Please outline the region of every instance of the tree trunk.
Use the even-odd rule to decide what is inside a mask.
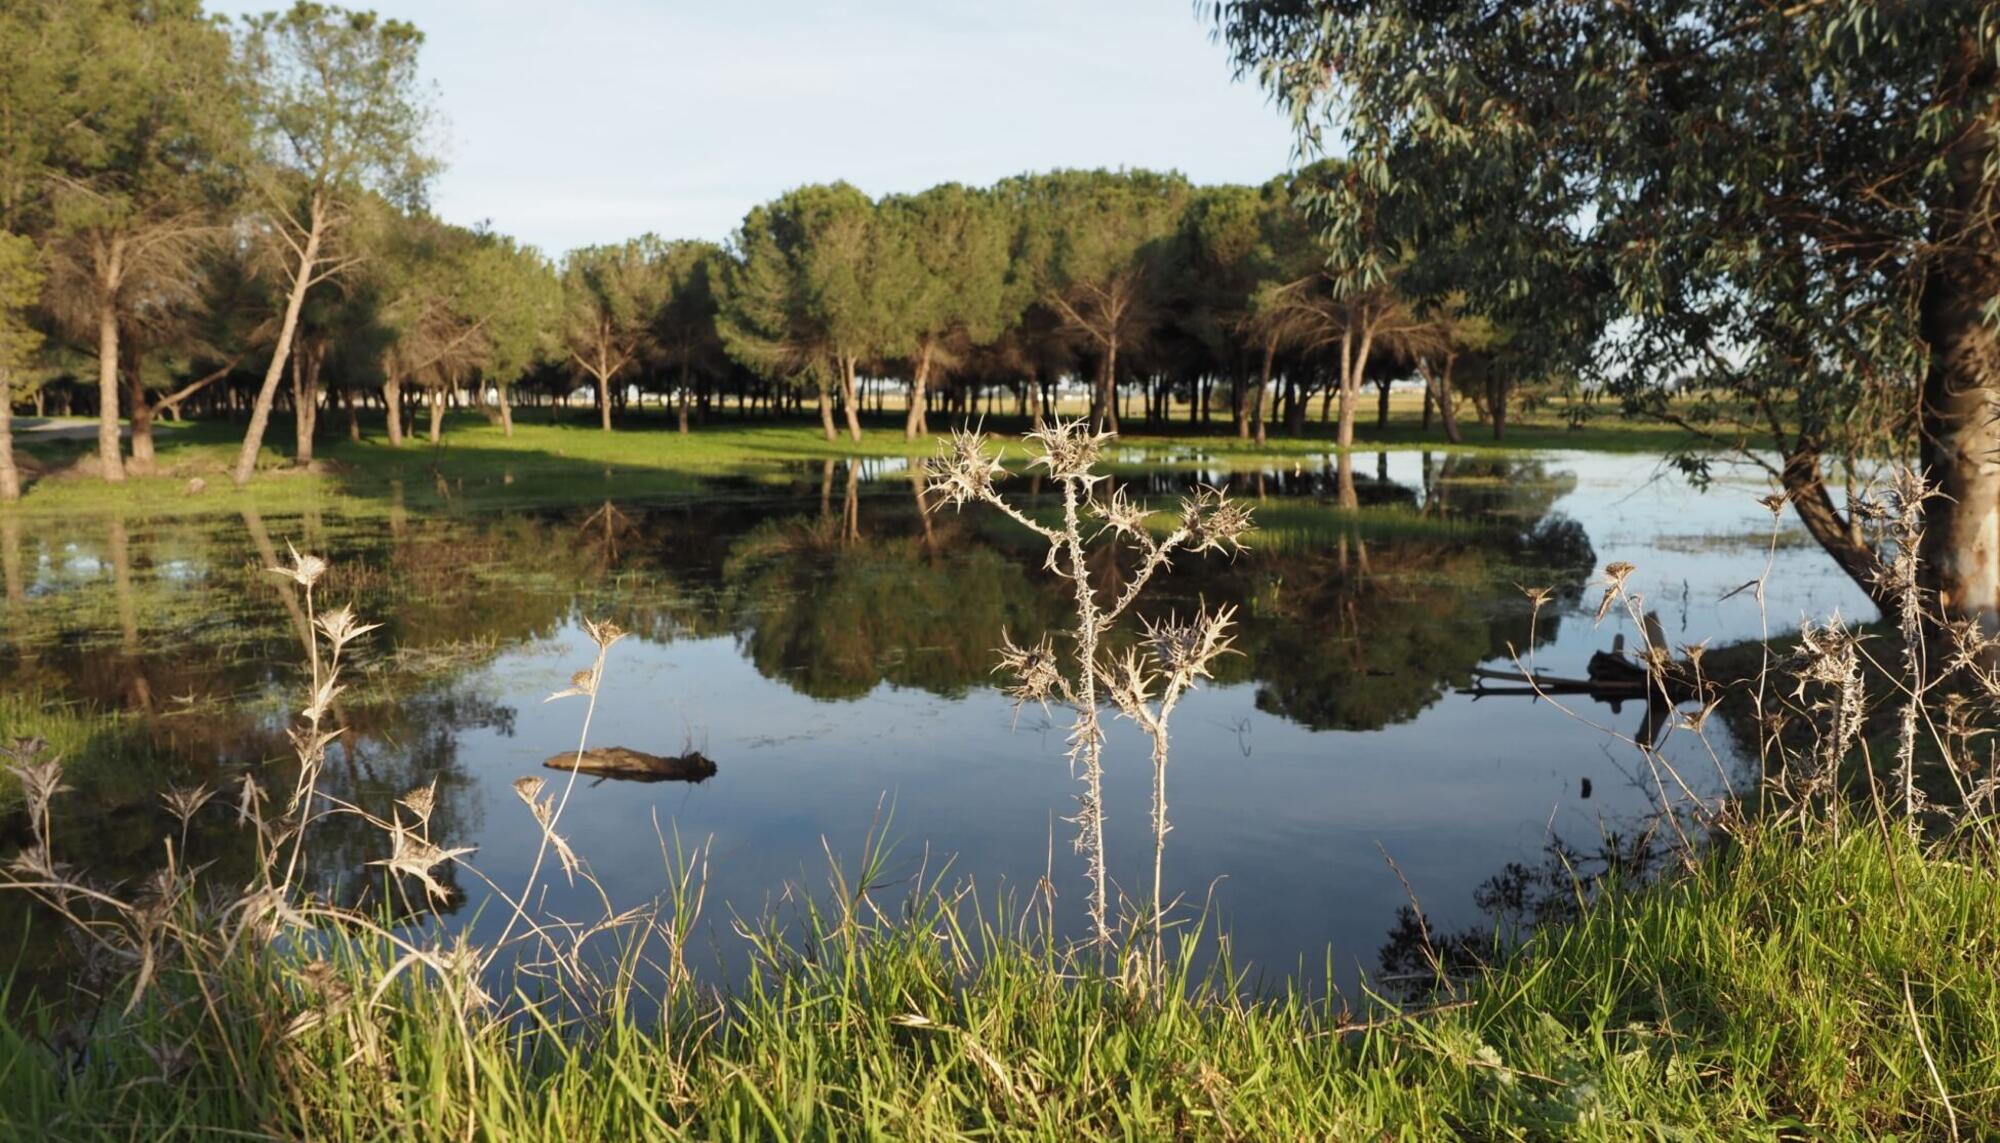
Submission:
[[[309,343],[298,348],[293,357],[293,393],[295,428],[295,465],[306,466],[313,462],[319,397],[318,379],[320,359],[325,345]]]
[[[1390,385],[1387,380],[1377,382],[1378,392],[1378,421],[1377,425],[1378,433],[1384,433],[1388,429],[1389,423],[1391,398]]]
[[[1450,443],[1459,444],[1463,441],[1462,431],[1457,420],[1455,408],[1454,373],[1457,354],[1452,352],[1446,356],[1442,372],[1438,379],[1436,399],[1438,403],[1440,417],[1446,438]]]
[[[441,387],[432,387],[429,391],[429,399],[428,440],[434,445],[441,442],[442,421],[444,401],[444,393]]]
[[[927,432],[927,418],[925,413],[932,347],[927,338],[920,347],[912,377],[908,410],[906,418],[906,441],[914,441],[922,434]]]
[[[11,374],[6,368],[0,366],[0,502],[11,502],[19,500],[21,493],[20,475],[14,452],[11,419]]]
[[[155,471],[156,456],[153,429],[153,407],[147,399],[141,371],[143,356],[135,353],[127,370],[130,435],[130,469],[135,473],[149,475]]]
[[[846,425],[852,441],[857,442],[862,441],[862,430],[859,424],[856,398],[855,375],[857,366],[854,359],[849,358],[841,360],[841,396]]]
[[[1106,343],[1106,350],[1101,365],[1102,369],[1099,398],[1100,409],[1098,419],[1097,431],[1116,434],[1119,430],[1119,422],[1117,406],[1117,368],[1118,340],[1114,337]]]
[[[1276,344],[1275,339],[1269,339],[1265,345],[1260,380],[1253,397],[1251,408],[1251,423],[1256,444],[1261,447],[1267,442],[1265,410],[1268,392],[1271,383]]]
[[[100,465],[106,482],[121,483],[126,475],[121,453],[118,411],[119,407],[119,334],[114,296],[118,271],[117,257],[114,253],[110,273],[113,284],[101,295],[98,314],[99,397],[100,401],[98,435]]]
[[[402,384],[400,378],[393,377],[385,382],[382,389],[386,415],[388,441],[391,447],[401,448],[404,441],[402,426]]]
[[[837,440],[838,434],[835,425],[831,400],[828,390],[824,385],[816,386],[819,413],[825,440],[831,442]]]
[[[1967,126],[1946,154],[1946,182],[1933,219],[1934,232],[1947,236],[1926,273],[1919,301],[1920,332],[1931,350],[1921,395],[1920,459],[1924,478],[1938,495],[1927,503],[1921,551],[1922,586],[1934,595],[1945,617],[1975,621],[1988,636],[2000,634],[2000,338],[1982,310],[2000,290],[2000,236],[1989,216],[1987,170],[1993,163],[1992,112]],[[1980,43],[1967,36],[1946,70],[1953,86],[1967,89],[1978,107],[1995,81],[1994,69],[1984,61]]]
[[[303,302],[312,280],[326,223],[326,204],[316,195],[312,204],[307,239],[296,270],[271,361],[257,395],[243,445],[232,473],[233,482],[240,487],[248,484],[253,475],[276,395],[292,346]]]
[[[343,385],[340,390],[340,398],[346,417],[350,440],[355,443],[362,442],[362,433],[358,418],[355,396],[351,387]]]
[[[678,408],[678,432],[682,435],[687,435],[690,430],[689,418],[691,393],[691,374],[687,362],[683,359],[681,371]]]
[[[514,434],[514,425],[511,413],[512,405],[510,387],[506,385],[495,384],[495,391],[504,437],[511,439]]]
[[[1510,381],[1496,374],[1489,378],[1489,399],[1493,437],[1496,441],[1504,439],[1509,392],[1511,385]]]
[[[597,381],[597,398],[602,430],[609,433],[612,429],[612,415],[611,396],[609,382],[610,376],[608,372],[599,372],[594,374]]]

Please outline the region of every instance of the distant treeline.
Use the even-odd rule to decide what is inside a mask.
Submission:
[[[424,192],[437,167],[417,60],[422,34],[407,24],[309,3],[233,25],[204,14],[196,0],[29,0],[0,11],[0,254],[0,494],[18,495],[6,417],[16,407],[100,416],[98,465],[110,481],[153,464],[152,423],[161,416],[231,415],[248,425],[235,478],[250,479],[273,412],[292,413],[297,460],[310,461],[321,412],[336,414],[359,436],[361,406],[383,407],[391,441],[401,444],[416,404],[429,404],[433,436],[444,405],[474,405],[509,427],[514,402],[557,403],[588,390],[606,429],[634,394],[676,406],[683,430],[725,402],[741,411],[816,409],[830,439],[841,422],[858,439],[862,406],[895,392],[912,438],[929,428],[929,414],[1046,410],[1064,384],[1088,388],[1093,416],[1108,429],[1136,416],[1157,424],[1178,401],[1201,423],[1228,419],[1246,437],[1338,412],[1346,441],[1366,382],[1378,384],[1383,417],[1391,378],[1421,376],[1445,433],[1458,437],[1455,391],[1469,394],[1497,432],[1504,426],[1509,378],[1527,374],[1493,323],[1461,314],[1450,291],[1336,281],[1302,202],[1349,171],[1327,164],[1259,186],[1196,187],[1177,174],[1067,170],[873,200],[847,183],[801,187],[750,211],[727,245],[646,237],[549,258],[489,229],[451,226],[428,213]],[[131,421],[130,451],[120,448],[119,417]]]

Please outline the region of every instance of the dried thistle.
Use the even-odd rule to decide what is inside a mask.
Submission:
[[[530,807],[534,806],[546,784],[543,778],[532,776],[528,776],[517,779],[512,783],[512,787],[520,799]]]
[[[582,622],[586,631],[601,651],[608,650],[611,646],[628,634],[614,622],[607,620],[593,620],[585,617]]]
[[[1048,636],[1025,648],[1015,644],[1003,628],[1003,646],[997,650],[1001,660],[994,668],[995,673],[1006,672],[1013,680],[1003,691],[1015,699],[1016,708],[1031,703],[1040,705],[1046,713],[1050,698],[1060,696],[1065,688],[1053,643]]]
[[[398,821],[391,826],[393,850],[390,857],[367,863],[386,867],[394,872],[411,876],[420,881],[434,900],[443,901],[449,898],[449,892],[432,874],[437,866],[474,852],[474,847],[444,849],[433,844],[407,829]]]
[[[327,562],[318,556],[300,554],[288,541],[287,545],[291,559],[291,567],[273,567],[266,570],[276,574],[283,575],[304,587],[312,588],[328,569]]]
[[[214,797],[215,793],[202,784],[194,787],[172,787],[162,794],[162,800],[171,813],[180,821],[182,828],[186,829],[192,817]]]
[[[576,696],[595,696],[598,680],[598,667],[593,666],[577,671],[572,675],[569,687],[551,694],[545,702]]]
[[[1605,566],[1605,592],[1595,615],[1594,622],[1601,623],[1617,599],[1624,594],[1626,582],[1632,572],[1636,570],[1636,565],[1623,561],[1617,561]]]
[[[1224,488],[1203,486],[1191,497],[1183,498],[1181,528],[1187,533],[1186,548],[1191,553],[1219,550],[1233,553],[1244,549],[1240,539],[1251,527],[1251,513],[1249,508],[1229,499]]]
[[[1090,511],[1104,523],[1097,535],[1102,536],[1106,531],[1131,539],[1138,539],[1147,536],[1147,523],[1152,513],[1142,505],[1130,499],[1123,486],[1115,486],[1107,497],[1092,503]]]
[[[363,624],[358,622],[351,606],[345,605],[320,615],[315,624],[337,651],[353,639],[379,628],[382,624]]]
[[[398,802],[410,810],[424,828],[428,828],[436,805],[436,792],[437,782],[435,777],[429,784],[409,790]]]
[[[1024,436],[1026,440],[1037,447],[1038,454],[1030,465],[1043,467],[1056,479],[1078,481],[1086,487],[1106,477],[1093,472],[1105,444],[1116,437],[1114,433],[1093,433],[1086,418],[1065,419],[1057,417]]]
[[[933,506],[933,511],[947,502],[957,509],[970,502],[990,501],[996,497],[995,480],[1006,473],[998,458],[987,451],[985,434],[964,430],[954,430],[949,438],[940,442],[939,455],[925,467],[929,478],[925,491],[937,494],[940,498]]]

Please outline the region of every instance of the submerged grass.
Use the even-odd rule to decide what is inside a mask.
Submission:
[[[96,1029],[82,1052],[53,1008],[0,1026],[0,1122],[10,1138],[251,1137],[446,1139],[1474,1138],[1978,1137],[2000,1118],[2000,885],[1991,849],[1965,836],[1918,842],[1900,830],[1783,828],[1738,835],[1693,869],[1647,889],[1609,892],[1436,1004],[1353,1022],[1338,1002],[1287,995],[1245,999],[1225,971],[1198,972],[1188,942],[1161,989],[1138,992],[1092,954],[1070,954],[934,885],[889,910],[820,913],[789,938],[765,937],[748,984],[724,997],[678,991],[655,1022],[619,1005],[572,1023],[467,1024],[446,989],[407,982],[372,1000],[249,972],[221,982],[216,996],[147,1004]],[[357,941],[335,982],[380,978],[389,953]]]

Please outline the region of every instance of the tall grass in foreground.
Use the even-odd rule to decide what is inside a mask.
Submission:
[[[390,951],[356,940],[316,976],[282,957],[247,962],[198,995],[108,1014],[80,1040],[51,1012],[0,1028],[0,1126],[9,1138],[251,1137],[530,1140],[718,1138],[1067,1139],[1581,1138],[1906,1137],[1983,1138],[2000,1118],[2000,885],[1990,847],[1961,836],[1925,842],[1855,824],[1840,837],[1790,826],[1743,835],[1682,877],[1639,892],[1608,892],[1570,925],[1543,932],[1450,1003],[1353,1024],[1337,1004],[1288,993],[1251,1003],[1223,973],[1202,977],[1185,957],[1171,964],[1169,985],[1138,998],[1090,955],[1076,958],[933,886],[883,913],[828,914],[790,939],[763,942],[749,985],[722,1001],[673,1003],[655,1025],[617,1007],[576,1022],[466,1022],[450,990],[409,980],[375,996],[364,987],[391,967]]]
[[[1779,811],[1751,822],[1717,805],[1675,806],[1679,778],[1646,740],[1665,820],[1696,814],[1718,844],[1680,847],[1681,871],[1661,883],[1579,888],[1576,914],[1409,1007],[1381,999],[1356,1017],[1330,988],[1256,992],[1193,930],[1166,941],[1157,887],[1125,945],[1064,943],[1041,901],[992,901],[938,878],[888,885],[878,849],[785,915],[737,921],[753,955],[745,984],[725,994],[694,980],[684,951],[702,910],[703,851],[672,850],[658,902],[583,918],[554,917],[538,905],[543,877],[595,881],[560,829],[574,773],[557,787],[531,776],[514,787],[543,832],[524,885],[486,884],[506,926],[489,944],[399,920],[427,915],[443,871],[481,878],[471,851],[432,834],[433,792],[420,786],[386,808],[348,804],[320,782],[346,645],[368,631],[348,610],[319,611],[313,594],[325,564],[297,553],[280,573],[301,592],[313,639],[289,791],[275,800],[251,777],[227,804],[203,787],[162,794],[180,829],[162,841],[161,872],[136,889],[94,885],[64,863],[51,803],[66,790],[61,761],[36,739],[8,746],[32,841],[7,865],[0,887],[31,894],[70,927],[83,956],[75,994],[36,1006],[1,1000],[0,1055],[0,1138],[626,1139],[717,1138],[1499,1138],[1982,1137],[2000,1116],[2000,865],[1990,812],[1992,773],[1959,706],[1929,735],[1960,795],[1948,808],[1920,791],[1917,747],[1937,689],[1955,676],[1965,703],[2000,693],[1982,634],[1960,629],[1952,656],[1934,666],[1904,634],[1910,681],[1890,696],[1899,731],[1894,783],[1860,803],[1833,795],[1866,707],[1859,642],[1815,628],[1782,688],[1755,684],[1758,717],[1816,721],[1824,731],[1771,766]],[[1084,661],[1112,704],[1155,738],[1155,866],[1165,834],[1165,721],[1175,696],[1226,643],[1223,615],[1150,624],[1148,663]],[[336,815],[358,816],[381,831],[390,907],[371,915],[333,905],[305,872],[315,831]],[[1190,502],[1172,543],[1151,538],[1140,510],[1112,494],[1091,511],[1154,566],[1177,544],[1196,550],[1246,524],[1211,495]],[[245,888],[202,883],[188,822],[227,812],[255,837],[264,872]],[[1679,723],[1697,735],[1712,704],[1699,650],[1646,647],[1656,678],[1695,696]],[[1018,696],[1084,704],[1041,643],[1005,649]],[[993,500],[985,452],[967,437],[939,481],[956,500]],[[597,654],[558,696],[587,698],[579,750],[620,631],[591,623]],[[1054,559],[1080,544],[1088,466],[1050,457],[1079,484],[1062,529],[1049,536]],[[1614,563],[1600,611],[1643,608]],[[1079,559],[1079,644],[1102,630]],[[1077,732],[1096,726],[1093,698]]]

